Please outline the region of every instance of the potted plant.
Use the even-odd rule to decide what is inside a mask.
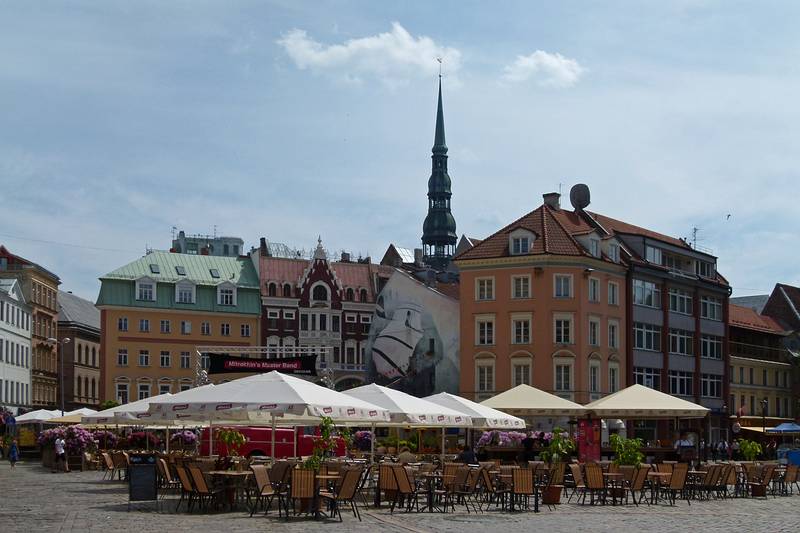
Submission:
[[[634,472],[644,459],[644,454],[640,451],[644,444],[641,438],[626,438],[613,433],[610,437],[610,444],[615,453],[614,464],[617,465],[627,481],[632,481]],[[624,491],[621,487],[613,490],[618,493],[617,496],[622,496]]]
[[[247,438],[245,435],[235,428],[229,428],[223,427],[216,430],[217,436],[217,441],[223,443],[225,446],[224,452],[226,453],[224,464],[223,467],[230,467],[231,459],[239,456],[239,449],[247,442]],[[236,462],[237,468],[240,468],[242,464],[241,462]],[[221,448],[220,452],[223,452]]]
[[[574,443],[564,432],[561,428],[553,428],[552,437],[541,453],[542,459],[552,465],[559,463],[569,458],[575,447]],[[543,492],[541,501],[545,504],[556,504],[560,503],[562,486],[558,485],[549,485]]]

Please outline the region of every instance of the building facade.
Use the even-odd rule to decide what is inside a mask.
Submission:
[[[0,404],[16,415],[31,407],[31,308],[26,302],[19,282],[15,279],[0,279]]]
[[[198,382],[198,366],[208,367],[207,357],[199,359],[198,346],[228,346],[241,348],[258,345],[260,336],[259,322],[260,302],[258,278],[250,257],[224,257],[155,251],[102,277],[97,306],[101,311],[101,401],[110,399],[122,403],[167,392],[176,392],[190,388]],[[227,379],[225,375],[211,376],[213,382]]]
[[[460,394],[479,401],[520,384],[528,384],[580,403],[586,403],[625,386],[627,335],[625,305],[627,293],[626,270],[617,238],[604,235],[585,220],[583,215],[560,209],[558,195],[545,195],[545,204],[457,256],[454,261],[460,271],[460,360]]]
[[[58,390],[57,319],[58,307],[57,300],[58,288],[60,281],[57,275],[35,263],[12,253],[0,244],[0,278],[18,280],[26,303],[31,306],[31,374],[30,397],[31,406],[35,408],[55,408],[58,404]]]
[[[757,313],[750,308],[729,304],[730,358],[730,395],[728,400],[729,412],[736,417],[736,422],[743,427],[773,427],[781,423],[793,420],[797,407],[793,404],[792,377],[793,368],[791,352],[783,345],[787,333],[777,320]]]
[[[61,346],[61,356],[64,361],[64,376],[60,383],[64,385],[65,410],[70,411],[83,407],[98,409],[100,401],[100,367],[103,361],[100,339],[101,328],[100,319],[100,312],[93,303],[69,292],[59,291],[58,300],[59,309],[58,318],[58,339]]]
[[[238,257],[245,254],[244,245],[244,241],[238,237],[231,237],[211,235],[187,235],[182,229],[173,240],[171,251],[178,253],[194,255],[205,255],[231,257]]]
[[[339,390],[365,384],[367,378],[365,353],[377,295],[392,272],[391,268],[365,262],[331,261],[319,240],[312,259],[291,259],[271,256],[266,245],[266,240],[262,238],[259,250],[259,271],[262,312],[261,322],[262,342],[270,356],[288,356],[292,354],[317,355],[317,369],[332,371],[334,383]]]

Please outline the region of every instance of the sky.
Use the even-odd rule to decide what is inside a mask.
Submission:
[[[260,238],[312,250],[319,235],[328,250],[347,250],[379,261],[390,242],[407,247],[419,246],[425,214],[440,57],[442,64],[445,121],[457,233],[482,238],[542,204],[542,193],[561,190],[566,204],[570,186],[585,182],[591,190],[591,210],[677,237],[690,237],[697,226],[698,244],[713,253],[737,296],[769,293],[776,282],[800,285],[798,260],[800,139],[800,4],[795,2],[675,1],[490,2],[204,1],[18,1],[0,1],[0,244],[60,275],[63,288],[94,301],[99,289],[98,277],[143,255],[147,248],[169,249],[173,226],[191,233],[235,235],[254,247]]]

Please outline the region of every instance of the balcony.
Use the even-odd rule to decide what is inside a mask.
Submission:
[[[792,359],[789,351],[784,348],[767,347],[763,346],[731,341],[729,344],[730,355],[736,357],[741,357],[774,362],[789,363]]]

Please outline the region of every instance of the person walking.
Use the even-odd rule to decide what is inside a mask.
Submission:
[[[65,449],[66,444],[63,438],[59,437],[55,439],[54,445],[56,458],[55,461],[55,466],[56,470],[52,471],[54,472],[58,471],[69,472],[69,469],[66,456]],[[60,465],[63,463],[63,466]]]
[[[19,450],[17,440],[13,439],[9,447],[8,456],[11,465],[11,469],[15,469],[15,466],[19,459]]]

